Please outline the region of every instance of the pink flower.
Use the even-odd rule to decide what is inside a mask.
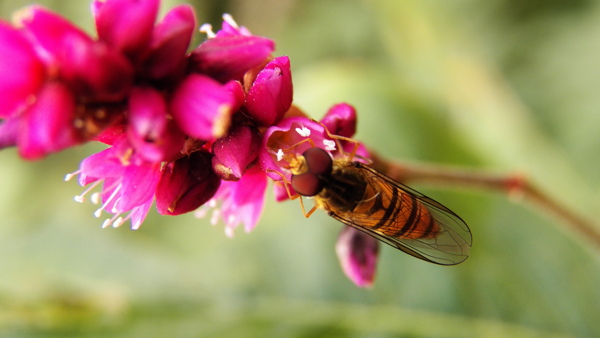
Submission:
[[[259,166],[254,166],[246,171],[239,181],[223,181],[219,189],[212,200],[208,204],[209,206],[216,207],[221,204],[220,208],[215,209],[211,223],[216,224],[220,218],[225,222],[225,231],[228,236],[232,238],[235,228],[244,223],[244,228],[247,233],[253,230],[259,220],[264,208],[265,202],[265,194],[267,186],[267,177]],[[207,210],[203,209],[197,213],[197,217],[203,217]]]
[[[17,117],[19,126],[16,138],[16,142],[19,148],[19,152],[22,157],[28,159],[38,159],[50,153],[62,150],[80,142],[80,138],[75,127],[73,122],[75,114],[75,100],[73,94],[63,85],[59,83],[48,83],[38,93],[36,102],[27,109],[21,116]]]
[[[260,71],[248,92],[246,103],[247,113],[256,120],[257,124],[264,126],[270,126],[279,122],[291,106],[293,92],[290,65],[289,60],[287,56],[281,56],[272,60]]]
[[[271,54],[275,48],[274,42],[272,40],[252,35],[248,31],[236,30],[225,19],[224,24],[224,29],[215,34],[210,31],[210,26],[207,27],[209,34],[209,39],[200,44],[197,48],[192,51],[190,58],[192,70],[206,74],[222,82],[226,82],[233,79],[240,79],[245,73],[253,68],[261,65]]]
[[[188,5],[180,5],[168,12],[161,22],[154,27],[149,45],[147,54],[142,59],[139,72],[143,77],[153,82],[165,82],[169,85],[173,85],[183,77],[187,66],[187,51],[194,32],[196,28],[196,20],[193,8]]]
[[[137,61],[145,52],[149,46],[155,22],[158,12],[160,0],[146,0],[142,1],[136,0],[94,0],[92,7],[99,39],[122,53],[128,57],[133,61]]]
[[[168,118],[169,114],[167,104],[164,97],[157,91],[149,87],[144,88],[140,87],[132,88],[129,100],[128,110],[129,112],[129,119],[127,124],[129,140],[138,155],[151,162],[158,163],[171,160],[179,155],[185,141],[185,136],[176,125],[174,121]]]
[[[368,154],[364,147],[351,140],[356,128],[356,112],[351,105],[339,104],[330,109],[320,123],[309,119],[292,106],[293,90],[290,62],[287,56],[273,57],[275,46],[273,40],[253,35],[247,28],[238,26],[228,14],[223,16],[222,28],[215,35],[208,24],[200,27],[208,38],[188,54],[189,45],[196,26],[195,10],[187,5],[176,6],[157,24],[160,0],[93,0],[92,7],[98,38],[93,38],[64,18],[39,6],[30,7],[16,18],[17,29],[0,20],[0,76],[0,148],[16,146],[24,159],[36,159],[90,140],[104,142],[108,148],[83,160],[78,172],[79,183],[87,188],[76,200],[81,201],[95,189],[101,186],[91,199],[101,204],[95,215],[111,214],[102,225],[116,227],[131,219],[132,229],[139,229],[155,199],[158,212],[164,215],[177,215],[214,206],[213,223],[222,219],[229,237],[240,224],[249,232],[257,225],[264,208],[268,177],[276,181],[277,201],[287,199],[295,190],[283,188],[292,178],[291,170],[306,149],[321,155],[308,167],[312,176],[331,172],[332,160],[366,161]],[[345,271],[360,287],[372,284],[378,249],[362,234],[350,229],[343,232],[338,244],[338,252]],[[317,185],[295,185],[306,196],[322,190],[317,179]]]
[[[212,198],[219,187],[221,181],[212,169],[211,163],[212,155],[208,152],[203,150],[194,152],[188,156],[184,156],[164,166],[156,192],[157,210],[164,215],[177,215],[195,210]]]
[[[118,101],[124,98],[133,81],[133,71],[132,66],[126,58],[118,52],[110,48],[104,43],[100,41],[95,41],[85,33],[57,14],[38,6],[32,6],[20,18],[20,23],[33,41],[37,52],[41,59],[44,60],[51,76],[66,84],[76,95],[81,96],[83,101]]]
[[[259,155],[260,164],[270,177],[279,182],[275,187],[277,201],[284,200],[297,193],[303,196],[316,196],[324,189],[324,182],[321,178],[331,174],[333,166],[331,158],[339,160],[368,161],[368,153],[363,145],[349,139],[355,132],[356,116],[354,108],[346,104],[338,104],[330,109],[320,123],[303,117],[286,118],[278,124],[267,129],[264,135],[263,146]],[[344,272],[359,287],[371,286],[374,279],[379,244],[377,240],[358,230],[345,226],[342,230],[336,249]],[[299,162],[298,157],[305,156],[312,158],[311,162]],[[304,163],[305,172],[298,174],[299,163]]]
[[[203,140],[212,140],[221,137],[225,135],[230,125],[234,107],[238,106],[235,96],[224,86],[207,76],[199,74],[192,74],[187,77],[178,87],[173,95],[170,108],[179,127],[185,132],[191,136]]]
[[[132,229],[138,229],[145,217],[153,201],[155,192],[160,178],[160,164],[147,162],[135,156],[128,143],[127,139],[123,137],[110,148],[89,157],[82,161],[79,172],[79,183],[83,186],[90,184],[93,185],[81,195],[76,197],[76,201],[83,202],[84,196],[99,184],[104,183],[100,194],[102,206],[95,213],[96,217],[100,217],[103,211],[115,215],[103,222],[103,228],[111,225],[118,227],[130,218],[132,223]],[[129,211],[126,217],[121,216]]]
[[[215,155],[212,160],[213,169],[222,179],[236,181],[242,178],[247,168],[256,160],[262,141],[262,137],[258,129],[252,126],[235,126],[226,136],[216,141],[213,145],[213,152]]]
[[[373,285],[377,265],[379,249],[379,241],[363,232],[351,227],[346,226],[342,228],[336,246],[336,252],[343,270],[347,277],[359,287],[369,287]]]
[[[356,143],[336,139],[329,135],[336,135],[336,132],[354,131],[356,120],[348,112],[354,110],[351,106],[344,104],[333,106],[327,113],[320,123],[304,117],[295,117],[284,119],[278,124],[267,129],[264,133],[263,146],[259,155],[260,164],[272,179],[280,181],[283,177],[273,172],[280,172],[288,181],[291,179],[290,160],[300,155],[309,148],[316,147],[324,149],[335,159],[341,158],[345,159]],[[369,154],[361,143],[352,161],[366,162]],[[338,142],[342,144],[343,150],[339,149]],[[351,133],[339,136],[350,137]],[[329,129],[330,125],[333,130]]]
[[[29,43],[22,31],[15,29],[0,20],[0,57],[0,93],[0,118],[8,118],[17,115],[31,104],[34,99],[35,95],[40,89],[46,77],[46,71],[42,62],[37,56],[33,47]]]

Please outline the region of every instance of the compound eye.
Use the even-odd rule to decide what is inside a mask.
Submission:
[[[333,161],[330,155],[324,150],[320,148],[309,148],[302,155],[305,159],[309,172],[315,175],[326,176],[330,175],[332,171],[333,165]]]
[[[298,175],[293,175],[291,179],[291,184],[293,189],[299,194],[303,196],[315,196],[323,189],[324,183],[318,176],[310,172],[308,172]]]

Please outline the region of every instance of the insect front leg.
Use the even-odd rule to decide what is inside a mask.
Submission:
[[[296,193],[297,194],[292,194],[289,187],[291,184],[283,174],[277,171],[269,169],[267,169],[267,172],[271,172],[276,174],[280,176],[282,179],[281,183],[284,187],[288,196],[291,200],[299,199],[300,204],[303,215],[308,219],[317,208],[317,205],[313,206],[307,213],[303,202],[302,196]],[[280,182],[275,182],[278,183]]]

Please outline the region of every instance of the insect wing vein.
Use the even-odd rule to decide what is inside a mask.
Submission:
[[[410,199],[414,199],[423,205],[440,228],[434,235],[427,238],[412,238],[396,237],[383,233],[383,228],[379,229],[373,227],[373,223],[378,224],[385,223],[389,226],[400,228],[396,218],[389,218],[390,213],[382,210],[371,215],[351,212],[343,213],[332,212],[331,216],[343,223],[362,231],[391,246],[420,259],[442,265],[455,265],[465,260],[468,256],[471,244],[471,233],[465,222],[456,214],[438,202],[370,168],[359,163],[356,169],[363,170],[368,179],[369,184],[380,193],[389,195],[388,201],[392,202],[394,194],[407,195]],[[386,208],[411,208],[401,204],[389,203]],[[415,212],[410,209],[397,211],[392,214],[395,216],[404,212]],[[401,224],[406,229],[413,228],[413,224]],[[418,206],[413,204],[412,209]],[[410,221],[409,217],[405,218]]]

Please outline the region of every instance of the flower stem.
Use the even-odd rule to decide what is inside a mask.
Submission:
[[[402,183],[415,182],[420,182],[438,185],[445,185],[463,188],[499,191],[511,197],[526,200],[537,207],[540,212],[557,219],[565,226],[567,231],[575,231],[592,243],[596,248],[600,249],[600,227],[556,200],[529,182],[525,176],[519,173],[505,174],[492,173],[471,169],[437,165],[408,163],[386,160],[371,152],[372,163],[373,168]]]

